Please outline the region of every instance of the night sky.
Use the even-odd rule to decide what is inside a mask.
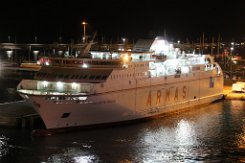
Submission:
[[[35,35],[40,43],[58,42],[60,36],[63,42],[69,42],[73,40],[77,42],[81,41],[83,30],[81,23],[84,19],[88,23],[87,28],[87,34],[91,35],[97,30],[98,39],[111,40],[118,40],[118,38],[124,37],[135,40],[139,38],[150,37],[157,35],[162,35],[166,32],[168,40],[180,40],[184,41],[188,39],[192,41],[198,40],[204,32],[206,38],[216,37],[220,34],[224,41],[237,40],[245,39],[245,6],[242,0],[238,1],[209,1],[173,0],[147,0],[135,1],[123,0],[119,1],[113,0],[62,0],[66,2],[56,0],[28,1],[22,0],[17,2],[13,1],[5,2],[0,8],[0,16],[1,20],[0,29],[0,42],[7,42],[10,35],[10,41],[14,41],[24,43],[34,42]]]

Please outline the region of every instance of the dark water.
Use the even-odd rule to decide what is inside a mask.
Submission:
[[[86,130],[60,134],[47,137],[32,137],[31,130],[0,127],[0,163],[39,163],[51,162],[60,163],[105,163],[129,163],[133,162],[140,163],[160,163],[165,162],[169,163],[182,162],[235,162],[245,162],[245,101],[232,101],[224,100],[191,111],[157,119],[145,122],[121,126]],[[7,91],[6,95],[1,94],[0,97],[2,101],[20,98],[12,91]],[[12,88],[5,85],[4,88]]]

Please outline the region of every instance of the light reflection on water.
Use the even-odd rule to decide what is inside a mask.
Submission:
[[[7,138],[3,135],[1,136],[0,137],[0,158],[6,155],[8,155],[6,154],[10,151],[9,150],[12,146],[8,144],[8,138]]]
[[[237,134],[236,143],[238,147],[238,151],[239,151],[244,154],[244,157],[239,160],[241,162],[245,162],[245,151],[244,153],[245,149],[245,117],[243,117],[242,122],[242,130],[240,134]]]
[[[245,109],[245,101],[221,101],[198,109],[183,113],[149,121],[130,125],[113,127],[100,129],[94,129],[45,137],[34,137],[30,136],[30,131],[4,129],[1,134],[3,135],[0,140],[4,142],[0,148],[1,159],[0,162],[75,162],[100,162],[161,162],[245,162]]]

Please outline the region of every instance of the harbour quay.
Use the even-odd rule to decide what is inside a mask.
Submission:
[[[229,100],[245,100],[245,94],[244,92],[234,91],[232,89],[232,85],[237,82],[237,80],[228,79],[224,79],[224,83],[223,90],[224,99]],[[243,81],[244,80],[240,80],[238,81]]]
[[[232,90],[232,86],[224,86],[223,92],[224,96],[224,99],[229,100],[245,100],[245,93],[241,92],[233,92]]]
[[[40,118],[39,116],[33,108],[24,101],[23,100],[21,101],[16,101],[10,102],[0,103],[0,126],[6,127],[29,128],[33,128],[38,122]]]

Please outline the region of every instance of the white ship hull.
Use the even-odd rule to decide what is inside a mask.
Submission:
[[[45,60],[52,65],[43,66],[33,80],[23,80],[18,86],[18,92],[33,105],[43,120],[47,129],[57,129],[96,125],[122,122],[147,118],[152,117],[182,109],[210,103],[222,98],[223,86],[223,75],[220,67],[211,56],[207,55],[181,53],[179,49],[174,47],[165,40],[157,37],[146,52],[129,51],[114,53],[105,53],[99,52],[92,55],[90,59],[82,58],[65,57],[51,58]],[[141,40],[133,49],[148,47],[148,44],[143,46]]]
[[[214,76],[210,86],[210,78],[195,79],[189,80],[188,77],[182,77],[178,79],[168,79],[167,81],[163,78],[157,81],[158,84],[150,86],[146,86],[144,81],[139,81],[136,88],[96,94],[88,96],[86,100],[82,100],[78,101],[61,99],[59,100],[52,100],[51,96],[43,95],[30,95],[29,100],[33,103],[35,103],[34,107],[40,115],[44,122],[47,129],[54,129],[96,125],[121,122],[145,118],[151,117],[178,110],[204,104],[207,104],[222,98],[223,82],[223,76]]]

